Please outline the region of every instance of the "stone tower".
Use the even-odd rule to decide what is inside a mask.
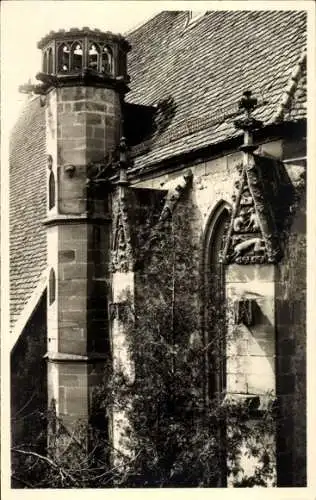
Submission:
[[[47,263],[49,271],[49,285],[47,307],[48,328],[47,351],[48,373],[48,403],[67,429],[72,429],[77,421],[89,422],[93,405],[92,398],[94,390],[102,380],[105,364],[109,355],[108,306],[110,298],[109,274],[111,219],[111,197],[108,183],[96,182],[101,171],[109,165],[118,147],[122,131],[122,106],[127,89],[128,77],[126,71],[127,53],[131,47],[121,36],[84,28],[65,31],[51,32],[39,42],[38,46],[42,51],[42,72],[36,76],[42,82],[35,91],[42,94],[40,103],[46,107],[47,181]]]

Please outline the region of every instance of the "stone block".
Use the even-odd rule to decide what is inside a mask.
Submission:
[[[227,374],[227,392],[236,393],[247,393],[247,389],[246,376],[242,374],[228,373]]]
[[[227,342],[226,353],[227,351],[227,356],[231,356],[242,355],[248,354],[248,343],[246,339],[237,339],[239,340],[232,339],[228,339]]]
[[[241,355],[231,356],[227,357],[226,362],[226,368],[228,373],[233,374],[239,375],[239,374],[243,375],[248,372],[248,361],[249,363],[248,357],[245,352],[245,355]]]
[[[84,125],[77,124],[73,124],[71,125],[63,125],[62,128],[62,134],[63,138],[67,139],[67,140],[71,138],[79,138],[77,137],[85,138],[86,136],[86,129]]]
[[[245,283],[250,281],[271,282],[275,280],[274,266],[270,265],[249,265],[245,266],[236,264],[232,264],[227,266],[225,278],[227,283]]]
[[[58,252],[58,259],[60,263],[68,263],[74,261],[76,257],[76,253],[75,250],[61,250],[59,251]]]
[[[62,249],[64,244],[69,243],[72,245],[76,242],[87,242],[87,236],[88,232],[87,225],[83,224],[72,224],[59,227],[59,244]]]
[[[89,407],[88,403],[87,392],[87,387],[82,387],[77,388],[73,387],[64,387],[64,412],[70,415],[74,415],[77,419],[87,416]]]
[[[103,123],[103,119],[102,115],[96,113],[88,112],[86,114],[87,125],[100,125]]]
[[[61,334],[60,333],[59,344],[59,351],[65,353],[71,354],[86,355],[87,351],[87,343],[85,339],[84,340],[78,339],[70,339],[65,336],[65,337]]]
[[[106,135],[106,132],[104,128],[102,127],[94,127],[94,133],[93,137],[97,138],[101,138],[104,139]]]
[[[88,150],[91,148],[92,149],[104,150],[105,146],[105,139],[98,138],[98,139],[93,138],[88,140],[86,145]]]
[[[65,87],[58,89],[58,93],[60,97],[59,101],[60,100],[65,101],[73,101],[82,100],[86,98],[86,87],[77,86],[79,87],[72,86],[74,87]]]
[[[275,376],[271,369],[264,372],[248,373],[246,377],[247,388],[247,392],[257,394],[264,394],[270,391],[275,391]]]
[[[83,318],[82,311],[70,311],[59,309],[58,312],[58,323],[62,326],[63,322],[71,322],[77,326],[80,327],[84,326],[83,323]]]
[[[249,335],[247,342],[247,351],[249,355],[256,356],[266,356],[270,357],[275,355],[275,345],[274,338],[269,339],[258,337],[260,336]]]
[[[62,312],[62,310],[77,311],[82,311],[83,315],[86,309],[87,305],[87,298],[85,294],[84,293],[84,289],[82,289],[81,292],[78,289],[76,295],[72,295],[64,294],[60,295],[59,300],[59,307]]]
[[[61,264],[59,269],[60,275],[62,280],[74,279],[83,278],[87,277],[87,267],[86,263],[82,262],[84,263],[77,263]]]
[[[85,276],[84,278],[78,279],[60,280],[58,284],[58,292],[60,297],[76,295],[81,295],[86,298],[87,292],[87,281]]]

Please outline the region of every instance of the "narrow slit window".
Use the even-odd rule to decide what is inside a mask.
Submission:
[[[45,51],[43,57],[43,72],[46,73],[48,72],[47,59],[47,51]]]
[[[99,66],[100,52],[99,48],[96,44],[92,43],[89,47],[88,60],[88,67],[97,71],[99,70]]]
[[[72,70],[75,71],[80,71],[82,70],[83,62],[83,52],[81,44],[77,42],[75,42],[73,46],[72,61]]]
[[[49,305],[52,305],[54,302],[56,298],[56,281],[55,272],[53,268],[50,269],[49,280]]]
[[[48,195],[49,201],[49,210],[51,210],[55,205],[55,198],[56,194],[55,185],[55,177],[53,172],[51,170],[49,177],[49,191]]]
[[[113,69],[113,57],[111,49],[109,47],[105,46],[103,49],[102,54],[101,68],[101,72],[107,74],[111,74]]]
[[[68,45],[64,44],[61,44],[58,50],[58,71],[64,73],[69,72],[70,64],[70,51]]]
[[[47,73],[52,74],[53,72],[53,59],[52,48],[49,48],[47,52]]]

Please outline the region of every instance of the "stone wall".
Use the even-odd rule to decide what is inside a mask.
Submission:
[[[228,389],[233,392],[263,394],[270,392],[277,394],[280,407],[277,445],[278,461],[278,485],[283,486],[303,486],[306,480],[306,389],[305,385],[306,355],[305,306],[306,273],[305,254],[306,250],[305,237],[305,207],[303,197],[297,206],[295,195],[293,200],[282,200],[288,204],[290,227],[287,220],[284,256],[279,265],[271,270],[270,278],[259,276],[256,282],[261,290],[251,290],[262,295],[262,290],[271,287],[260,306],[262,319],[259,323],[257,335],[239,339],[238,349],[245,363],[231,363],[227,377]],[[187,170],[191,168],[193,175],[192,187],[184,201],[180,201],[176,209],[176,215],[183,223],[191,237],[191,242],[199,250],[192,253],[193,271],[199,277],[201,287],[191,299],[193,309],[195,306],[200,319],[198,335],[203,338],[203,271],[203,260],[205,253],[205,240],[208,224],[220,203],[230,204],[235,179],[237,175],[236,166],[241,160],[241,153],[233,153],[226,156],[186,167],[176,172],[171,172],[137,183],[136,187],[165,190],[172,189]],[[280,160],[305,155],[305,140],[294,140],[290,139],[273,141],[260,146],[257,152],[262,155],[268,155]],[[305,168],[286,165],[285,176],[290,186],[289,192],[298,193],[301,174]],[[250,285],[247,271],[244,284]]]
[[[306,486],[306,480],[306,233],[306,203],[305,196],[302,195],[292,221],[283,258],[278,267],[276,285],[276,312],[277,334],[277,389],[280,404],[279,453],[280,476],[279,481],[279,486]],[[293,179],[293,167],[288,167],[288,171]]]

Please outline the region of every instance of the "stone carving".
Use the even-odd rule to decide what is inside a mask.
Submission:
[[[158,225],[171,218],[171,217],[176,205],[184,192],[186,188],[191,181],[193,177],[192,171],[190,169],[183,177],[179,183],[174,189],[169,191],[166,197],[164,205],[158,223]]]
[[[253,252],[256,253],[263,249],[264,249],[264,243],[263,239],[257,237],[255,238],[251,238],[246,240],[239,243],[234,246],[234,250],[233,257],[237,258],[238,257],[251,248],[253,248]]]
[[[125,322],[127,318],[130,311],[129,303],[126,301],[123,302],[109,303],[109,312],[110,320],[113,321],[116,319],[121,322]]]
[[[245,326],[249,326],[253,325],[254,321],[254,305],[255,301],[252,299],[244,299],[242,300],[237,300],[234,304],[234,316],[235,324],[244,324]]]
[[[168,191],[165,200],[164,205],[157,223],[153,228],[151,234],[146,251],[150,248],[153,241],[156,241],[163,229],[168,220],[171,220],[173,213],[178,202],[190,183],[192,182],[193,175],[190,169],[182,178],[175,188]]]
[[[127,205],[126,194],[124,193],[118,200],[116,209],[114,211],[112,254],[112,272],[127,272],[133,270],[134,262],[132,248],[132,243],[128,218],[128,209]]]
[[[226,263],[234,262],[240,264],[272,263],[276,261],[280,254],[277,235],[273,213],[269,203],[269,195],[264,188],[264,182],[260,169],[260,162],[259,157],[253,155],[250,163],[241,169],[239,178],[235,183],[236,192],[233,194],[234,206],[233,206],[231,223],[228,232],[222,256],[222,261]],[[269,190],[273,191],[269,184]],[[277,189],[276,185],[273,189]]]

